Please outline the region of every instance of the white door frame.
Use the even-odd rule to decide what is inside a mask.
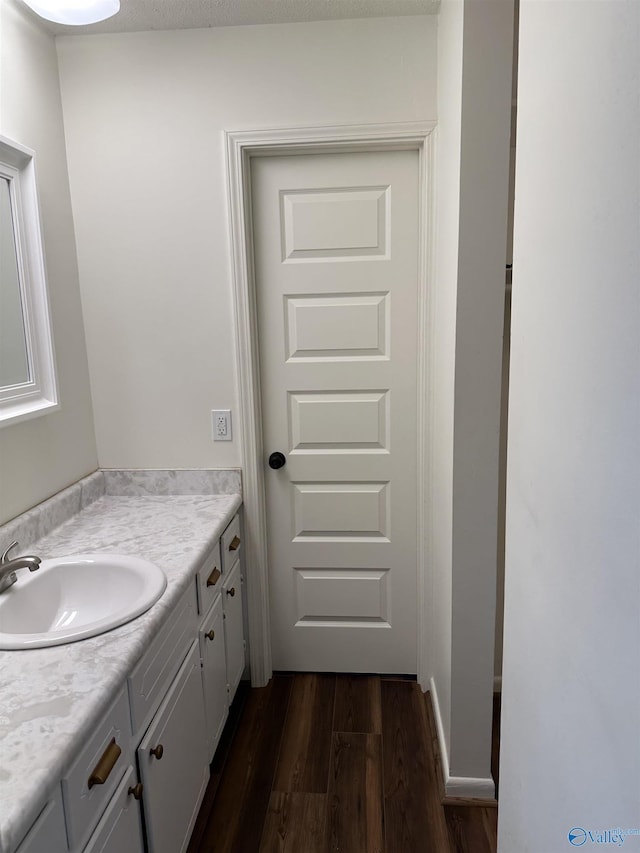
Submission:
[[[435,122],[325,127],[307,127],[231,132],[225,132],[232,268],[236,330],[236,364],[240,389],[240,432],[243,466],[243,488],[249,641],[252,684],[256,687],[267,685],[272,674],[264,460],[252,222],[251,187],[251,162],[254,157],[307,153],[415,150],[419,153],[420,202],[419,225],[418,341],[426,342],[430,318],[428,281],[432,267],[433,192],[432,187],[432,134]],[[418,593],[418,623],[417,640],[418,682],[426,690],[430,674],[426,653],[428,568],[426,564],[428,429],[428,366],[431,362],[426,346],[418,350],[418,421],[417,425],[418,507],[417,573]]]

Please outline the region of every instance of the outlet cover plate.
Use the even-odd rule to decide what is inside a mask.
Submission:
[[[227,409],[221,410],[212,410],[212,437],[214,441],[232,441],[231,410]]]

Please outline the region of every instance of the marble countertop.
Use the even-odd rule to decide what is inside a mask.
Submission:
[[[24,651],[0,651],[0,853],[12,853],[45,803],[52,788],[75,757],[87,734],[103,713],[193,577],[203,558],[242,504],[239,494],[226,495],[103,496],[45,537],[28,548],[43,558],[86,552],[110,552],[144,557],[164,569],[168,582],[166,592],[150,610],[133,621],[100,636],[67,645]]]

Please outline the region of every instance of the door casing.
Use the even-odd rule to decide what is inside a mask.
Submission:
[[[311,153],[405,150],[417,150],[419,155],[420,206],[419,221],[418,340],[426,344],[418,349],[418,413],[416,453],[418,480],[417,584],[418,588],[417,637],[418,681],[424,691],[428,687],[431,666],[428,657],[429,572],[426,536],[431,503],[428,491],[427,473],[430,454],[428,405],[431,367],[429,330],[431,314],[429,281],[433,270],[433,211],[434,195],[432,187],[434,122],[376,124],[326,127],[306,127],[225,132],[225,140],[236,339],[236,364],[240,393],[240,435],[243,466],[243,489],[249,642],[252,686],[266,686],[272,674],[269,603],[266,511],[260,382],[251,199],[251,161],[256,157]]]

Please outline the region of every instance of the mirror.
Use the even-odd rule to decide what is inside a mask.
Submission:
[[[51,412],[58,408],[57,388],[36,185],[34,152],[0,135],[0,426]]]

